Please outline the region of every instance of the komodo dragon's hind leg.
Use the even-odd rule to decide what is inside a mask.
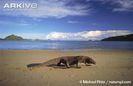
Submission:
[[[68,68],[69,68],[67,64],[67,61],[64,59],[60,59],[60,60],[57,64],[57,66],[61,66],[61,62],[62,63]]]

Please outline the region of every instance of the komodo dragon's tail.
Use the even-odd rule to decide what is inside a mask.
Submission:
[[[52,59],[42,63],[36,63],[28,64],[27,67],[29,69],[38,68],[46,66],[50,66],[54,65],[54,66],[59,62],[60,58],[56,58]]]

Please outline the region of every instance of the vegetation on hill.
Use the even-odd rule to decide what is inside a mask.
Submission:
[[[104,41],[133,41],[133,34],[128,34],[130,35],[125,35],[119,36],[109,37],[101,40]]]
[[[4,40],[25,40],[21,37],[16,35],[10,35],[6,37],[5,36]]]

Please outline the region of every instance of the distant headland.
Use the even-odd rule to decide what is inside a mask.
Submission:
[[[103,41],[133,41],[133,34],[130,34],[126,35],[118,36],[110,37],[100,40]]]

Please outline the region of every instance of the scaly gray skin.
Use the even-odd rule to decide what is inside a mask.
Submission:
[[[77,69],[78,67],[78,63],[83,63],[87,65],[88,64],[96,64],[96,62],[91,58],[87,56],[63,56],[65,57],[60,57],[60,60],[57,64],[57,66],[60,66],[62,62],[68,69],[71,65],[76,65]]]
[[[43,63],[35,64],[30,64],[26,66],[30,69],[38,67],[46,66],[53,65],[53,64],[57,66],[61,66],[61,62],[62,63],[68,68],[72,65],[76,65],[76,67],[78,67],[78,63],[83,63],[87,65],[88,64],[96,64],[96,62],[91,58],[87,56],[64,56],[56,58],[55,58],[47,61]]]

